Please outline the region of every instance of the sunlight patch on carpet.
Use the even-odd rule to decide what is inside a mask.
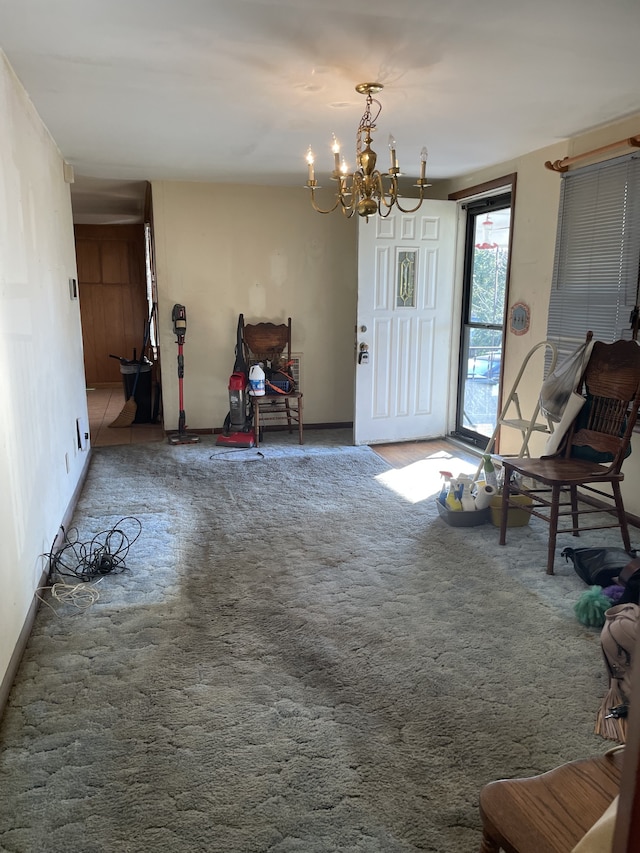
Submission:
[[[415,504],[428,499],[439,493],[442,485],[441,470],[449,471],[455,476],[462,473],[473,475],[476,469],[475,465],[465,462],[446,452],[441,451],[431,455],[427,458],[408,465],[400,469],[392,469],[376,476],[376,480],[409,502]]]

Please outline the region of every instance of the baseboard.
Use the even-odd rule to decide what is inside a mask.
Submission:
[[[0,720],[3,714],[16,676],[33,627],[40,603],[34,591],[33,600],[28,611],[15,647],[11,656],[7,670],[0,684]],[[57,534],[51,549],[52,553],[57,553],[64,541],[64,534],[62,528],[69,527],[87,475],[92,451],[89,449],[79,480],[64,514]],[[49,571],[47,566],[43,571],[36,588],[46,585]]]
[[[602,510],[614,516],[616,516],[615,506],[591,495],[584,492],[580,492],[579,495],[580,500],[589,505]],[[640,527],[640,517],[625,510],[625,516],[629,525],[637,528]]]
[[[353,422],[309,423],[304,422],[304,431],[311,429],[317,430],[340,429],[349,429],[353,428]],[[267,427],[262,427],[266,432],[271,431],[289,431],[289,426],[285,423],[281,424],[271,424]],[[218,434],[223,432],[223,428],[216,428],[208,432]],[[205,431],[194,430],[194,432],[203,432]],[[294,425],[294,429],[297,430],[297,425]]]
[[[326,423],[304,423],[304,430],[311,429],[319,430],[332,429],[349,429],[353,428],[353,422],[328,422]],[[197,429],[187,428],[187,432],[199,435],[221,434],[225,431],[220,427],[215,428]],[[281,424],[272,424],[268,427],[264,427],[265,431],[288,431],[290,427],[285,423]],[[165,430],[166,435],[172,434],[177,432],[177,430]]]

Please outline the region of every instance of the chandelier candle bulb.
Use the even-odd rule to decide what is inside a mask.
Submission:
[[[315,179],[314,174],[314,156],[310,145],[306,156],[306,160],[308,164],[308,181],[312,183]]]
[[[392,133],[389,137],[390,161],[390,166],[391,170],[398,170],[398,164],[396,154],[396,141]]]
[[[337,174],[340,170],[340,145],[334,133],[333,136],[332,151],[334,155],[334,170]]]
[[[423,182],[426,177],[426,166],[428,154],[428,151],[426,147],[423,147],[420,154],[420,178]]]

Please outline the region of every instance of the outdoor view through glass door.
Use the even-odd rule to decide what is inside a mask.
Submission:
[[[499,413],[504,319],[508,272],[511,211],[511,192],[466,204],[467,213],[462,314],[460,370],[458,382],[458,400],[455,433],[480,447],[485,447],[495,428]]]

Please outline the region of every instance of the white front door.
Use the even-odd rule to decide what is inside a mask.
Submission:
[[[395,442],[443,436],[446,432],[452,323],[457,204],[449,201],[427,201],[416,214],[391,213],[387,218],[376,217],[359,223],[358,262],[358,298],[356,348],[356,383],[354,429],[354,444]]]

